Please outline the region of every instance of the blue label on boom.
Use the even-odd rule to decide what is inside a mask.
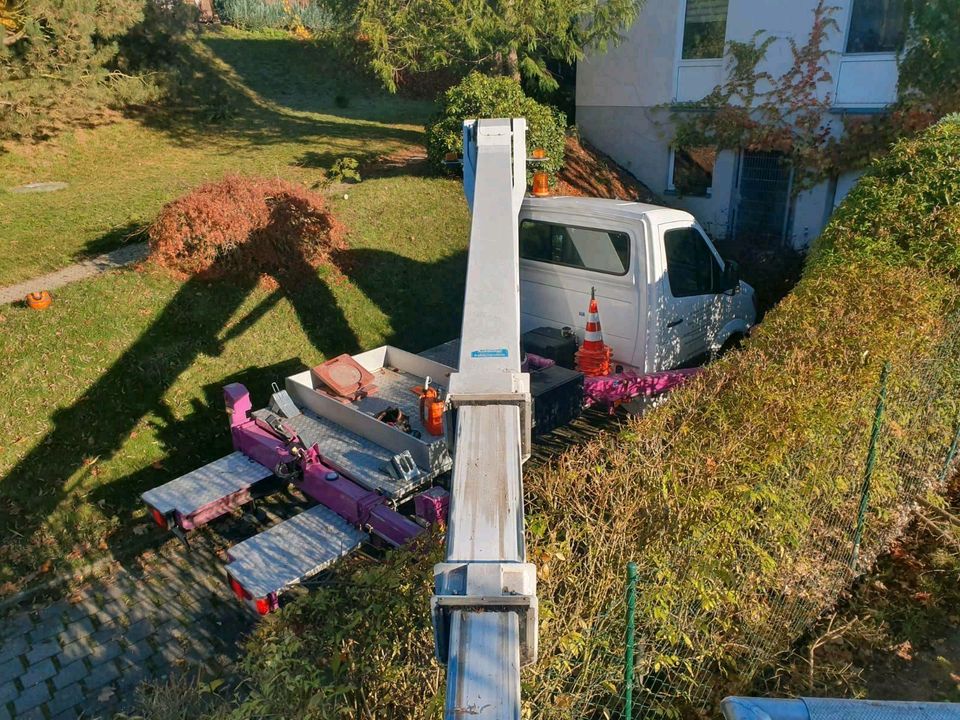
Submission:
[[[508,349],[504,348],[499,349],[489,349],[475,350],[471,352],[471,358],[505,358],[509,357]]]

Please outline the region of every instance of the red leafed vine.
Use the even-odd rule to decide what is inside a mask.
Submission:
[[[681,148],[741,149],[784,153],[795,167],[795,193],[845,171],[862,168],[898,139],[915,135],[946,114],[960,110],[960,4],[954,0],[913,0],[908,44],[899,59],[900,81],[897,101],[884,112],[867,116],[847,115],[842,122],[830,115],[833,97],[825,88],[833,84],[826,60],[836,52],[827,48],[832,33],[840,30],[835,18],[838,8],[818,0],[809,35],[802,44],[789,38],[793,64],[779,78],[758,70],[775,38],[759,30],[750,42],[727,42],[727,79],[702,101],[672,106],[675,131],[673,146]]]

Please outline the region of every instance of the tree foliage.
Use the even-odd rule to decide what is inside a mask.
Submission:
[[[442,96],[438,113],[427,128],[427,141],[428,155],[432,164],[440,168],[447,153],[460,153],[462,149],[462,127],[465,119],[487,117],[524,117],[527,121],[527,147],[542,148],[548,155],[543,167],[550,173],[555,173],[563,166],[564,156],[566,119],[563,113],[550,106],[538,102],[526,95],[517,80],[505,77],[489,77],[477,72],[472,72]]]
[[[901,98],[935,106],[936,114],[940,116],[960,110],[960,4],[954,0],[924,0],[916,5],[913,11],[907,49],[899,65],[899,91]]]
[[[147,67],[153,55],[167,53],[176,36],[185,32],[194,15],[193,8],[182,3],[162,5],[150,0],[3,0],[0,74],[4,81],[0,86],[0,138],[31,136],[42,137],[60,125],[118,102],[137,102],[156,98],[160,86],[139,72]]]
[[[405,75],[447,68],[464,73],[476,68],[490,73],[525,78],[546,91],[558,87],[547,66],[549,60],[572,62],[582,58],[587,47],[603,52],[635,19],[644,0],[332,0],[349,34],[363,46],[371,68],[389,89],[395,90],[399,79]]]

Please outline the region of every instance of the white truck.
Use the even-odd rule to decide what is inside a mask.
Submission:
[[[263,615],[277,609],[285,592],[365,544],[399,546],[418,536],[429,523],[447,523],[447,553],[435,570],[435,591],[431,604],[437,656],[449,669],[445,717],[453,720],[520,719],[520,666],[537,661],[536,568],[526,560],[521,464],[529,456],[531,438],[567,423],[582,413],[587,386],[692,364],[745,335],[756,320],[752,289],[738,279],[736,265],[724,261],[690,214],[643,204],[580,198],[526,198],[526,125],[523,119],[467,121],[464,127],[464,184],[472,219],[461,339],[416,355],[387,345],[351,357],[344,355],[285,379],[285,390],[275,389],[267,406],[255,411],[250,391],[236,382],[225,386],[224,395],[234,452],[142,495],[155,522],[181,537],[263,496],[293,485],[311,506],[228,549],[225,577],[235,596]],[[613,350],[614,376],[587,377],[572,366],[593,290],[600,304],[605,341]],[[540,343],[559,358],[538,353]]]
[[[612,348],[615,364],[642,374],[701,364],[745,336],[756,321],[755,290],[739,279],[736,263],[724,260],[694,218],[686,212],[641,203],[578,197],[527,198],[521,207],[519,231],[521,295],[521,328],[524,333],[542,326],[569,327],[581,333],[592,287],[597,291],[604,339]]]

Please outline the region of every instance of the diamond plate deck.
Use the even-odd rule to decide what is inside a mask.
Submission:
[[[455,369],[459,366],[460,340],[457,338],[419,353],[420,356],[432,361],[437,362]]]
[[[262,598],[295,584],[321,571],[357,548],[368,539],[368,535],[352,526],[330,509],[317,505],[231,548],[228,552],[231,561],[227,566],[229,573],[255,598]]]
[[[375,394],[361,399],[352,403],[358,410],[372,416],[390,407],[397,407],[408,417],[412,430],[419,432],[423,440],[427,442],[436,437],[428,433],[420,419],[419,410],[419,396],[413,392],[413,388],[424,384],[424,379],[396,369],[384,367],[374,373],[377,390]],[[431,386],[445,388],[432,380]]]
[[[396,479],[383,469],[390,464],[392,453],[381,446],[354,433],[331,421],[312,414],[303,413],[285,421],[300,437],[308,447],[316,443],[325,462],[364,488],[381,494],[393,500],[401,500],[421,487],[428,485],[436,473],[431,473],[421,470],[422,474],[413,480]]]
[[[143,501],[164,514],[176,511],[185,516],[192,515],[204,507],[221,499],[248,489],[254,484],[271,476],[272,471],[250,459],[240,452],[236,452],[215,461],[142,494]]]

